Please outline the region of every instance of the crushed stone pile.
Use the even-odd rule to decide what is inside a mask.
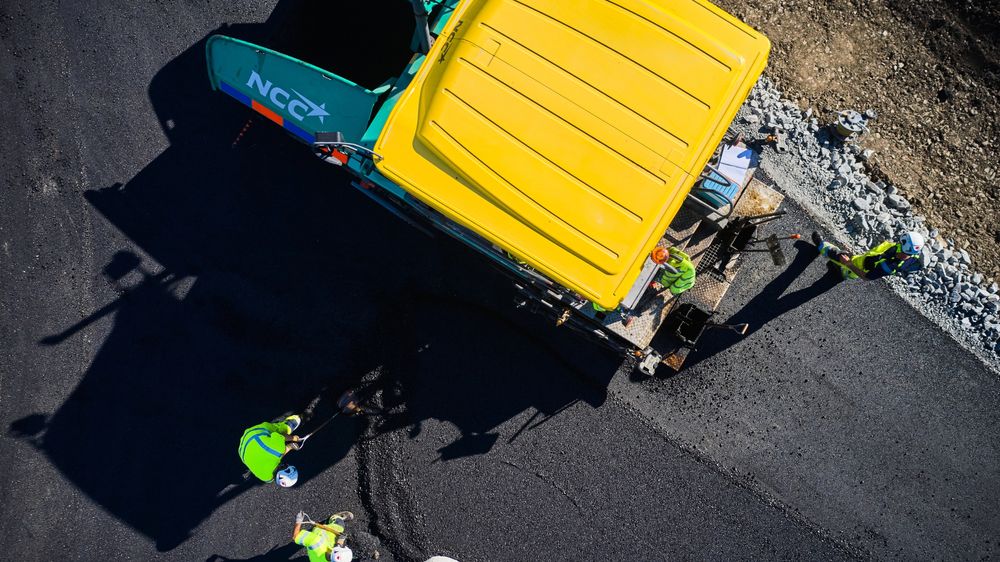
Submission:
[[[783,190],[802,204],[827,225],[839,241],[858,253],[908,230],[917,230],[929,240],[924,251],[924,270],[911,275],[889,279],[890,285],[914,306],[995,368],[1000,367],[1000,288],[996,282],[975,270],[969,253],[951,238],[926,224],[925,218],[915,214],[909,201],[892,184],[870,178],[868,162],[873,153],[850,141],[842,142],[827,123],[821,122],[809,108],[804,111],[793,102],[782,98],[781,93],[767,77],[762,77],[751,93],[732,127],[749,140],[760,139],[777,132],[778,141],[767,145],[761,158],[761,168]],[[863,115],[869,119],[877,118],[877,112],[868,108]]]

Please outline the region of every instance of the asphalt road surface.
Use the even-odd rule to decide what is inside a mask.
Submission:
[[[0,425],[0,547],[6,560],[289,560],[302,554],[288,543],[294,513],[303,508],[315,519],[346,508],[359,515],[349,533],[358,558],[421,559],[440,552],[465,560],[979,558],[998,555],[1000,385],[996,377],[881,284],[830,284],[808,246],[791,249],[786,269],[752,256],[722,310],[754,327],[745,340],[721,334],[692,357],[682,375],[646,381],[620,371],[618,359],[513,307],[510,284],[456,243],[421,236],[350,188],[346,175],[322,163],[268,123],[254,122],[233,147],[250,114],[207,87],[203,39],[217,31],[284,50],[372,87],[404,64],[411,28],[407,3],[387,0],[344,5],[317,2],[95,3],[0,3],[0,89],[6,102],[0,172]],[[288,490],[243,482],[235,447],[243,428],[305,405],[314,395],[333,396],[359,383],[378,391],[378,414],[333,422],[295,455],[302,483]],[[813,224],[793,203],[777,230],[809,232]]]

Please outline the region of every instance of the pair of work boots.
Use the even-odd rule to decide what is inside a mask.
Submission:
[[[817,231],[812,231],[811,236],[811,240],[816,247],[820,254],[829,259],[836,260],[840,254],[851,256],[844,252],[837,246],[824,241],[821,236]]]
[[[846,278],[845,269],[839,263],[839,255],[846,255],[849,259],[851,255],[845,252],[835,245],[825,242],[817,231],[811,232],[811,241],[817,248],[821,256],[827,258],[826,266],[829,274],[834,274],[841,278]]]

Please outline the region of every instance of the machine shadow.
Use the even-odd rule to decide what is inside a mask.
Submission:
[[[379,322],[379,326],[393,326],[395,353],[382,354],[392,359],[383,372],[382,399],[374,428],[375,434],[407,429],[410,438],[418,436],[426,420],[448,421],[462,433],[460,438],[438,449],[438,462],[488,453],[501,437],[497,427],[523,411],[534,410],[535,414],[506,441],[511,442],[579,401],[597,407],[607,399],[607,386],[621,361],[617,356],[583,340],[572,333],[553,335],[553,327],[538,317],[530,317],[508,305],[482,298],[483,290],[463,290],[459,282],[456,291],[445,295],[428,287],[410,294],[405,304],[393,309],[393,322]],[[503,296],[511,292],[500,284],[490,293]]]
[[[214,554],[207,558],[204,562],[286,562],[302,552],[302,547],[294,543],[290,542],[283,545],[276,545],[270,550],[260,555],[249,558],[229,558],[218,554]],[[306,560],[305,555],[296,560]]]
[[[580,397],[576,388],[535,382],[534,370],[565,368],[542,343],[527,341],[518,331],[479,322],[481,315],[447,303],[410,307],[415,288],[436,289],[449,280],[467,280],[456,285],[459,301],[478,302],[481,294],[510,294],[510,285],[459,244],[422,237],[349,187],[347,175],[331,168],[265,121],[250,128],[235,149],[232,142],[250,117],[246,109],[207,87],[203,39],[163,67],[152,80],[148,93],[170,146],[129,181],[86,192],[87,201],[132,241],[105,266],[103,275],[120,296],[71,327],[42,339],[39,345],[58,345],[91,323],[113,314],[113,328],[72,393],[54,413],[36,413],[11,424],[10,435],[33,443],[81,491],[122,521],[154,540],[159,551],[175,549],[219,506],[251,488],[235,450],[245,427],[304,407],[317,393],[340,394],[376,365],[390,362],[396,405],[406,409],[407,424],[431,417],[451,420],[470,436],[482,433],[529,407],[552,412]],[[297,42],[317,32],[316,14],[328,9],[318,2],[281,2],[265,24],[224,27],[217,31],[295,54],[369,86],[398,71],[406,62],[413,18],[406,3],[384,0],[353,5],[350,17],[338,19],[339,35],[324,28],[321,54]],[[320,434],[296,458],[304,482],[341,460],[367,425],[363,419]],[[377,21],[377,33],[386,33],[386,14],[398,11],[401,25],[389,29],[401,44],[384,56],[373,56],[369,43],[364,57],[342,57],[355,72],[327,59],[347,51]],[[410,369],[411,354],[391,351],[403,343],[378,335],[398,323],[394,333],[433,345]],[[410,316],[404,323],[393,319],[404,308]],[[449,454],[470,454],[462,446]],[[597,390],[590,400],[604,400]]]
[[[711,334],[711,338],[703,338],[704,344],[700,345],[688,358],[684,368],[689,368],[727,349],[761,329],[769,322],[792,310],[804,305],[837,285],[843,280],[839,273],[829,269],[807,287],[785,294],[794,281],[802,275],[818,256],[815,246],[799,240],[794,245],[796,253],[791,263],[740,310],[725,322],[729,324],[748,323],[748,328],[744,337],[727,331],[719,330]]]

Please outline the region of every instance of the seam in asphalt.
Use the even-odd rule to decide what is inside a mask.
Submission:
[[[691,444],[683,440],[670,436],[652,419],[622,397],[618,393],[610,392],[608,398],[625,411],[631,414],[654,433],[666,442],[699,463],[730,481],[737,487],[748,492],[764,503],[776,509],[791,520],[801,525],[825,542],[830,544],[850,557],[861,560],[874,558],[872,553],[835,536],[828,530],[806,517],[791,506],[769,493],[753,484],[752,475],[742,476],[727,468],[701,452]]]

